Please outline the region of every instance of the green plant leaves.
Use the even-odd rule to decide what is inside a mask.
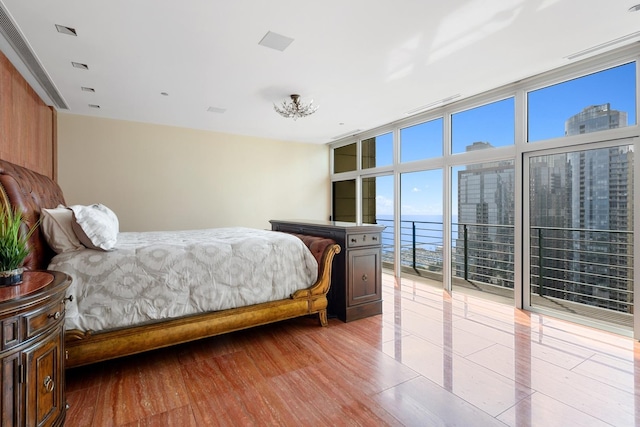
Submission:
[[[0,211],[0,271],[8,271],[21,267],[24,260],[29,255],[28,241],[31,236],[37,227],[37,223],[25,234],[21,233],[21,228],[23,217],[22,212],[16,208],[13,210],[6,208]]]

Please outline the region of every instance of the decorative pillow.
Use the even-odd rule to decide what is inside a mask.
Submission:
[[[80,242],[88,248],[107,251],[113,248],[116,244],[119,231],[119,224],[118,219],[115,213],[107,207],[101,204],[86,205],[74,205],[69,208],[73,211],[74,220],[72,223],[73,229]]]
[[[73,229],[73,214],[72,210],[60,204],[57,208],[51,209],[42,209],[41,214],[41,229],[49,246],[57,253],[60,253],[84,249],[84,247],[77,237]]]

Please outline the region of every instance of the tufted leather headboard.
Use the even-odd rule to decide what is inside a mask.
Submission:
[[[25,232],[35,224],[40,218],[41,208],[54,208],[61,204],[65,205],[63,193],[57,183],[45,176],[25,168],[0,159],[0,208],[5,205],[4,200],[8,200],[9,204],[12,208],[17,207],[23,213],[24,223],[23,228]],[[48,245],[39,226],[29,240],[30,253],[24,263],[24,267],[31,270],[40,269],[46,269],[54,253]]]
[[[333,240],[328,238],[287,232],[289,234],[296,236],[301,239],[306,246],[307,246],[319,265],[318,276],[319,278],[322,274],[322,271],[324,263],[323,261],[323,257],[326,247],[337,243]]]

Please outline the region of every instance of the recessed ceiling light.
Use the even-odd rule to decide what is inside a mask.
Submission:
[[[295,39],[288,37],[269,31],[268,31],[259,43],[260,45],[281,51],[284,51]]]
[[[76,62],[72,62],[72,66],[76,68],[87,70],[89,69],[88,65],[86,64]]]
[[[640,10],[640,4],[638,4],[633,6],[628,9],[628,12],[635,12]]]
[[[222,108],[210,106],[210,107],[207,108],[208,113],[209,112],[219,113],[221,114],[226,112],[226,109],[224,108]]]
[[[95,89],[94,88],[86,87],[81,87],[81,89],[82,91],[94,93],[95,91]]]
[[[167,96],[170,95],[166,92],[161,92],[160,94],[163,96]]]
[[[56,24],[55,25],[55,26],[58,32],[64,34],[73,36],[77,36],[77,32],[76,29],[69,27]]]
[[[100,107],[100,105],[94,104],[89,104],[87,105],[91,108],[94,108],[99,109]]]

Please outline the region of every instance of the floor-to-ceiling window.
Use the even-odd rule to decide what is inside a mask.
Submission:
[[[402,167],[398,175],[400,192],[399,197],[399,206],[398,239],[400,247],[400,270],[404,274],[415,274],[438,283],[443,284],[444,245],[443,172],[439,159],[443,157],[444,120],[441,116],[428,120],[409,124],[399,128],[399,163]]]
[[[514,282],[514,223],[515,169],[513,160],[453,167],[452,172],[452,250],[452,287],[462,287],[480,290],[513,298]]]
[[[381,175],[383,176],[365,177],[362,178],[363,223],[372,224],[377,224],[385,227],[381,234],[382,256],[383,267],[392,271],[394,270],[395,257],[394,232],[395,223],[394,216],[394,184],[393,175]]]
[[[513,298],[514,278],[514,223],[515,171],[513,158],[499,161],[490,161],[454,166],[451,173],[452,251],[452,289],[457,286],[485,291]],[[452,154],[464,153],[471,154],[481,151],[492,150],[498,147],[509,147],[515,145],[515,97],[504,99],[454,113],[451,117]]]
[[[356,182],[357,164],[358,156],[356,143],[351,143],[336,148],[332,151],[333,157],[333,169],[334,173],[346,173],[347,177],[340,180],[334,180],[332,183],[332,219],[336,221],[355,222],[357,205],[356,198]]]
[[[371,174],[371,170],[393,166],[393,136],[391,132],[381,134],[361,140],[362,161],[361,166],[363,175],[361,181],[362,214],[360,219],[362,223],[383,225],[385,228],[382,233],[382,256],[384,267],[393,270],[395,257],[394,232],[394,186],[392,174]]]
[[[565,315],[575,315],[577,310],[559,305],[578,304],[602,316],[591,314],[589,319],[627,329],[635,322],[636,337],[640,337],[640,321],[633,317],[633,294],[638,275],[634,253],[638,220],[633,215],[640,202],[638,178],[633,172],[633,154],[640,141],[637,119],[637,48],[627,47],[613,54],[590,59],[483,94],[452,103],[385,126],[384,133],[358,135],[334,145],[336,149],[353,152],[357,157],[348,171],[333,167],[332,182],[353,182],[355,196],[363,192],[354,209],[355,221],[362,221],[375,204],[376,216],[383,220],[377,198],[383,176],[388,189],[379,200],[386,202],[388,229],[387,242],[393,242],[396,264],[392,271],[395,275],[412,274],[434,280],[446,289],[475,289],[509,297],[517,307],[545,311],[555,304]]]
[[[401,264],[403,274],[412,274],[424,277],[436,282],[442,283],[443,277],[443,252],[444,244],[443,221],[443,173],[441,169],[402,173],[400,177],[400,184],[401,188],[400,201],[401,220],[399,220]]]

